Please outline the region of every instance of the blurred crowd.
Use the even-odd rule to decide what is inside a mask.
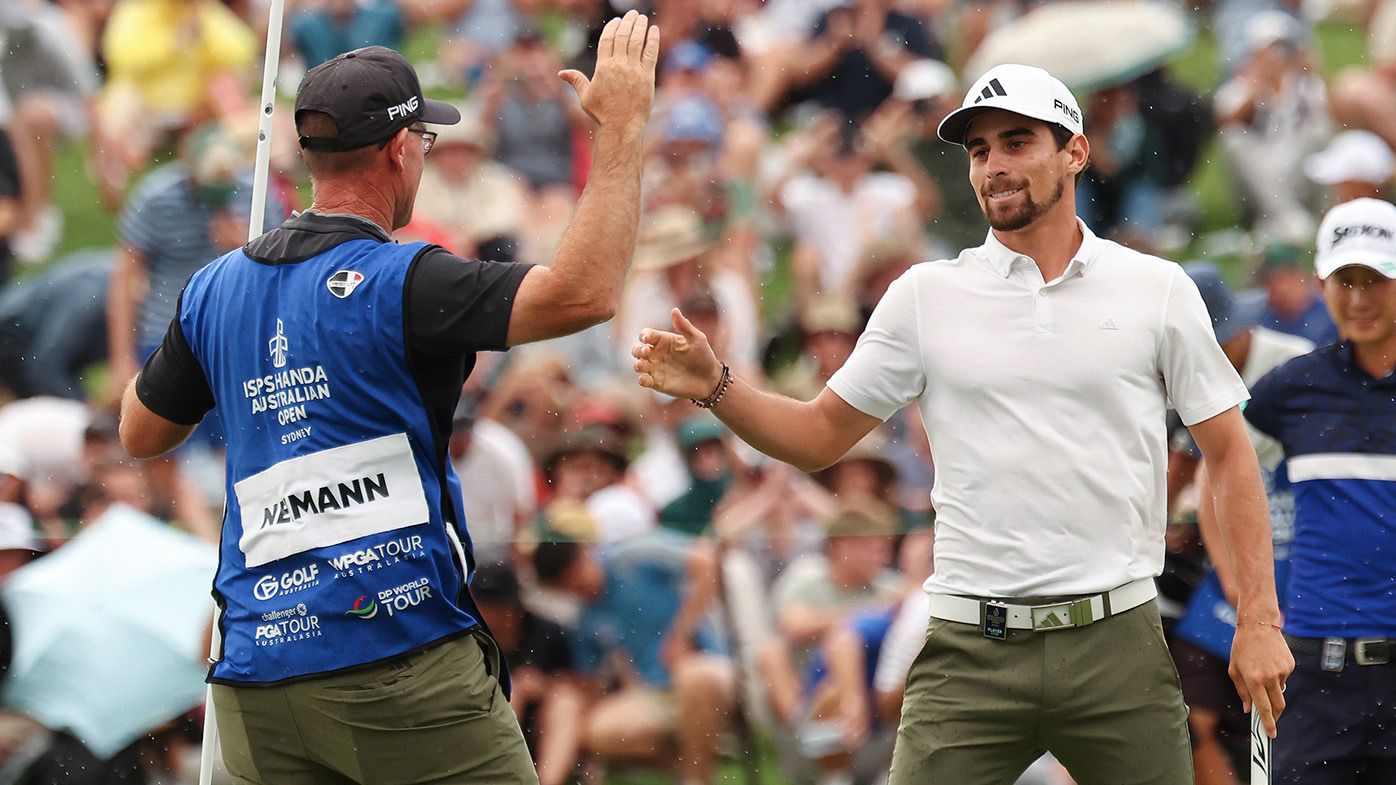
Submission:
[[[1055,3],[982,0],[289,0],[279,70],[283,99],[307,69],[343,51],[373,43],[401,49],[414,60],[429,94],[459,100],[465,122],[437,130],[412,222],[397,239],[435,242],[464,257],[546,263],[554,252],[589,167],[589,120],[556,72],[570,66],[589,73],[596,36],[607,17],[638,6],[662,28],[664,43],[644,176],[644,214],[631,277],[615,320],[578,335],[482,358],[464,390],[450,443],[478,563],[473,591],[515,670],[514,703],[546,785],[603,781],[609,767],[652,767],[687,784],[712,781],[719,766],[776,765],[791,782],[870,783],[885,777],[905,676],[920,647],[929,608],[918,586],[933,569],[932,451],[914,407],[899,413],[830,469],[808,476],[753,452],[693,405],[638,389],[627,358],[641,328],[669,326],[669,309],[680,306],[742,378],[808,400],[844,361],[885,288],[911,265],[981,244],[988,229],[965,177],[964,151],[936,139],[937,122],[960,103],[976,49]],[[195,269],[247,240],[266,6],[261,0],[0,0],[0,396],[0,574],[60,548],[109,504],[125,504],[216,542],[222,506],[221,436],[211,422],[173,456],[140,464],[125,458],[114,436],[116,396],[162,339],[184,282]],[[1085,220],[1096,233],[1183,262],[1206,250],[1194,176],[1217,149],[1240,216],[1227,283],[1215,268],[1193,268],[1214,313],[1252,303],[1244,325],[1325,344],[1338,338],[1312,278],[1313,233],[1326,206],[1361,196],[1389,197],[1396,137],[1396,1],[1219,0],[1181,8],[1158,2],[1216,41],[1216,83],[1200,92],[1173,79],[1165,61],[1101,65],[1081,94],[1093,163],[1079,183]],[[1188,487],[1189,445],[1179,438],[1168,573],[1160,581],[1176,617],[1206,570]],[[265,228],[310,204],[286,103],[276,111]],[[62,782],[170,782],[189,774],[168,751],[187,723],[177,721],[122,766],[69,766]],[[1335,73],[1320,70],[1314,27],[1335,19],[1366,32],[1364,65]],[[1199,732],[1242,771],[1246,727],[1229,703]],[[97,205],[64,212],[55,182],[90,181]],[[84,235],[101,212],[114,217],[116,238]],[[1065,773],[1046,760],[1026,777],[1064,784]],[[0,729],[0,759],[22,749]]]

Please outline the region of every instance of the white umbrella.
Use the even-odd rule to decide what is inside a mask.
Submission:
[[[218,561],[215,549],[140,512],[120,505],[114,506],[62,548],[14,572],[0,591],[12,621],[15,650],[3,702],[53,729],[69,731],[100,759],[107,759],[147,731],[195,707],[204,697],[203,645],[208,616],[210,582]]]
[[[1014,62],[1046,69],[1074,90],[1091,90],[1125,83],[1162,65],[1189,48],[1195,34],[1184,11],[1172,3],[1143,0],[1061,0],[1037,8],[991,32],[967,62],[963,75],[972,80],[995,65]]]

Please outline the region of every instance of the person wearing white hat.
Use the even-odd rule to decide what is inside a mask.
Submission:
[[[1079,104],[1062,82],[1039,68],[1003,64],[980,76],[938,130],[943,140],[966,148],[970,183],[992,229],[982,244],[948,259],[916,265],[888,288],[848,361],[807,404],[759,391],[731,373],[681,311],[673,312],[674,333],[645,329],[633,349],[639,384],[710,407],[736,435],[769,455],[808,471],[831,464],[880,423],[911,402],[917,402],[936,460],[937,555],[935,573],[927,580],[932,620],[927,641],[909,677],[890,782],[1008,785],[1042,752],[1054,753],[1080,785],[1191,785],[1193,778],[1183,699],[1162,635],[1153,578],[1162,571],[1165,522],[1166,408],[1175,407],[1212,466],[1218,516],[1236,563],[1240,621],[1230,668],[1243,699],[1253,701],[1272,735],[1292,659],[1280,634],[1267,513],[1255,455],[1239,410],[1247,390],[1217,343],[1199,291],[1179,266],[1094,236],[1077,216],[1074,183],[1091,156]]]
[[[1396,205],[1376,199],[1360,199],[1334,206],[1324,217],[1317,238],[1316,268],[1325,301],[1339,329],[1341,341],[1287,362],[1255,384],[1245,419],[1281,444],[1294,497],[1294,536],[1286,595],[1284,631],[1298,664],[1291,679],[1290,708],[1281,720],[1272,771],[1276,785],[1351,785],[1396,782],[1396,750],[1393,746],[1392,706],[1396,703],[1396,572],[1392,568],[1396,540],[1396,374]]]
[[[1332,189],[1335,205],[1361,198],[1384,198],[1396,167],[1396,155],[1383,139],[1370,131],[1350,130],[1336,135],[1325,149],[1308,157],[1304,164],[1304,171],[1310,180]]]

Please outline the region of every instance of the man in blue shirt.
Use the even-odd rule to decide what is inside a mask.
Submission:
[[[1297,508],[1284,627],[1297,663],[1290,680],[1289,707],[1280,720],[1275,748],[1275,782],[1287,785],[1374,785],[1396,782],[1396,574],[1396,205],[1373,199],[1358,199],[1333,207],[1319,229],[1316,268],[1327,304],[1343,340],[1281,365],[1256,385],[1244,414],[1254,426],[1282,443]]]

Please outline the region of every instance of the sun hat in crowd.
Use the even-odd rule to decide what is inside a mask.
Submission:
[[[1210,262],[1198,261],[1183,265],[1184,270],[1197,286],[1209,314],[1217,343],[1223,344],[1259,323],[1265,306],[1265,293],[1257,291],[1235,294],[1227,284],[1216,266]]]
[[[300,147],[322,152],[348,151],[383,142],[402,129],[416,122],[451,126],[461,120],[461,113],[448,103],[425,99],[415,70],[402,55],[386,47],[370,46],[342,54],[310,70],[301,81],[296,97],[295,115],[310,111],[326,113],[335,123],[337,135],[330,137],[299,136]]]
[[[1317,276],[1323,280],[1344,266],[1363,266],[1376,271],[1388,278],[1396,279],[1396,205],[1379,199],[1361,198],[1335,205],[1324,217],[1319,227],[1315,265]]]
[[[965,95],[961,108],[949,114],[939,125],[938,134],[943,141],[963,145],[968,126],[976,116],[990,110],[1003,110],[1061,126],[1075,134],[1083,133],[1083,115],[1077,100],[1062,82],[1043,69],[1019,64],[1003,64],[990,69],[977,79]]]
[[[953,71],[943,62],[932,59],[920,59],[907,64],[898,75],[893,88],[893,96],[899,100],[910,102],[957,94],[959,83]]]
[[[712,248],[715,244],[698,213],[690,207],[679,205],[671,205],[659,209],[645,216],[640,226],[634,258],[634,269],[638,271],[652,271],[661,270],[702,255]]]
[[[1311,180],[1322,185],[1335,185],[1339,183],[1356,181],[1381,185],[1388,182],[1396,169],[1396,157],[1388,144],[1373,132],[1362,130],[1349,130],[1336,135],[1325,149],[1308,157],[1304,165],[1304,172]]]

